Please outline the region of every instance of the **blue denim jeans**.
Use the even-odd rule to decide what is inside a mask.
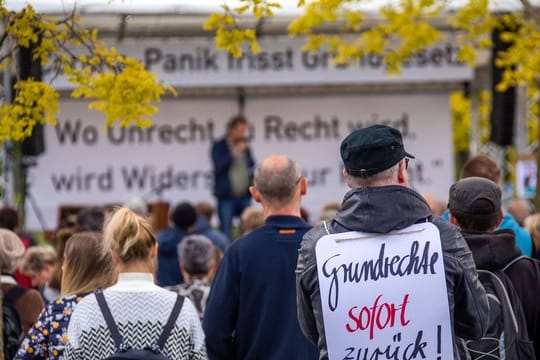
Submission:
[[[249,207],[251,202],[251,198],[248,194],[247,196],[224,198],[218,199],[218,213],[220,224],[220,230],[225,234],[232,240],[232,228],[233,218],[241,215],[245,208]]]

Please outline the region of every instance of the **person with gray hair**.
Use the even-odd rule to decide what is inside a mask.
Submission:
[[[62,266],[58,263],[56,250],[49,246],[35,246],[29,248],[22,259],[20,266],[22,273],[29,277],[31,280],[33,287],[39,290],[46,304],[60,297],[60,289],[50,286],[50,283],[53,279],[55,272],[57,266]]]
[[[385,125],[375,125],[355,130],[342,141],[340,151],[344,166],[343,174],[347,185],[351,190],[345,194],[340,208],[334,218],[316,226],[304,236],[299,253],[296,271],[299,321],[304,334],[320,349],[320,359],[329,359],[318,271],[316,247],[320,239],[328,234],[355,232],[378,234],[386,234],[405,229],[415,224],[430,222],[437,227],[440,235],[449,308],[450,319],[455,334],[466,339],[478,339],[485,333],[489,310],[485,291],[479,281],[472,255],[457,228],[439,218],[433,217],[428,205],[421,195],[409,187],[407,170],[409,160],[415,157],[405,151],[402,135],[399,130]],[[373,296],[365,289],[350,287],[341,291],[342,297],[355,296],[359,293]]]
[[[301,197],[307,192],[307,180],[303,177],[299,167],[293,160],[283,155],[271,155],[264,159],[257,168],[254,174],[254,184],[249,188],[253,199],[262,204],[265,220],[263,225],[234,242],[224,256],[217,272],[206,310],[203,325],[206,336],[207,352],[210,359],[318,359],[317,350],[302,334],[296,316],[295,268],[300,241],[310,227],[300,216]]]
[[[185,282],[176,286],[166,288],[190,299],[195,307],[202,322],[211,286],[210,276],[213,268],[217,266],[216,259],[217,250],[213,243],[205,236],[201,235],[190,235],[183,238],[181,242],[178,246],[178,254],[180,261],[180,268]]]

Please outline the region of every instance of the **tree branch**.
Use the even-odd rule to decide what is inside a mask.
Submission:
[[[525,10],[525,17],[527,17],[532,18],[536,23],[538,28],[539,25],[540,27],[540,14],[538,10],[533,6],[529,0],[520,0],[520,1],[523,6]]]

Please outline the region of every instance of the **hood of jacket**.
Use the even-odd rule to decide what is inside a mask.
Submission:
[[[517,247],[513,231],[509,230],[500,230],[490,233],[481,232],[463,231],[462,233],[472,253],[477,269],[494,271],[503,268],[508,262],[521,255],[521,250]]]
[[[403,229],[413,224],[424,221],[432,216],[429,206],[420,194],[412,189],[403,186],[395,185],[390,186],[358,188],[350,191],[346,194],[342,203],[341,207],[336,216],[335,221],[347,229],[353,231],[357,231],[375,233],[387,233],[391,231]]]

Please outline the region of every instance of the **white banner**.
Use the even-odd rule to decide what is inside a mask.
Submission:
[[[316,252],[321,301],[329,359],[377,359],[381,356],[394,359],[422,359],[453,360],[453,343],[440,235],[438,229],[431,223],[413,225],[396,233],[374,234],[351,232],[324,236],[317,243]]]
[[[266,36],[260,40],[263,51],[257,54],[247,52],[243,58],[235,59],[225,52],[216,50],[213,38],[137,39],[127,39],[118,43],[108,43],[121,53],[143,61],[147,69],[156,73],[159,79],[172,86],[180,88],[191,87],[222,87],[245,86],[284,85],[389,83],[412,82],[464,81],[473,78],[472,68],[457,60],[458,48],[450,39],[435,46],[417,53],[403,64],[402,75],[388,76],[381,57],[377,55],[371,54],[348,66],[333,66],[332,56],[325,52],[309,53],[300,51],[305,43],[305,38],[292,38],[285,36]],[[72,87],[64,77],[57,77],[52,84],[59,89],[68,89]],[[44,74],[45,81],[51,80],[55,74],[46,70]]]
[[[123,202],[135,195],[144,196],[149,200],[158,200],[158,190],[164,188],[161,198],[170,202],[212,200],[212,170],[209,154],[211,142],[224,134],[226,122],[237,111],[236,99],[184,99],[163,101],[154,120],[154,126],[148,129],[124,128],[103,129],[103,114],[87,109],[87,102],[63,99],[57,125],[45,128],[46,152],[38,158],[38,164],[29,171],[29,187],[45,217],[46,227],[50,229],[56,226],[57,207],[61,204],[105,204]],[[246,114],[251,123],[251,145],[256,161],[272,153],[283,153],[298,161],[309,181],[308,193],[302,202],[312,215],[312,220],[317,220],[319,209],[328,201],[340,201],[347,189],[342,180],[339,147],[341,140],[354,129],[377,123],[389,124],[401,130],[407,150],[417,158],[409,163],[410,185],[419,191],[445,198],[453,179],[453,164],[451,134],[447,92],[417,94],[343,95],[339,96],[247,98]],[[29,207],[27,225],[32,229],[40,228],[33,209]]]

